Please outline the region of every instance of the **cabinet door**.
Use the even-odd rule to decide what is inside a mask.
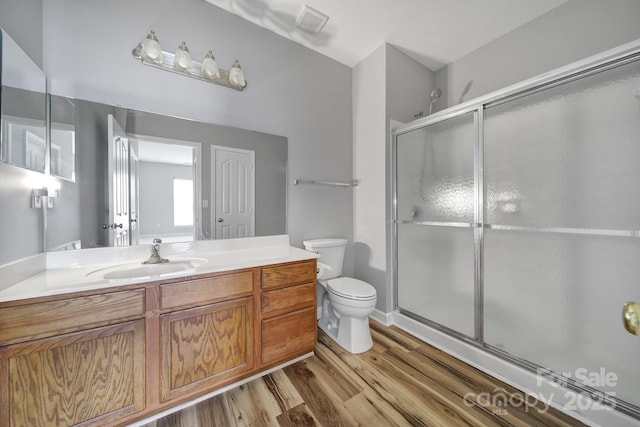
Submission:
[[[161,376],[161,400],[164,401],[193,392],[202,392],[233,378],[237,377],[253,368],[253,296],[172,313],[161,316],[162,351]]]
[[[0,425],[19,426],[69,426],[78,424],[89,425],[102,425],[144,409],[145,404],[144,325],[142,319],[117,325],[53,337],[10,346],[0,353],[1,385],[2,389]]]

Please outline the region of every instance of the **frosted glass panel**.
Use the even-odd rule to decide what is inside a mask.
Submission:
[[[640,339],[625,331],[622,320],[622,305],[628,301],[637,301],[640,296],[640,240],[629,238],[542,233],[510,232],[495,230],[485,230],[484,297],[485,342],[513,355],[560,373],[569,372],[574,380],[578,369],[599,373],[602,368],[617,375],[616,387],[595,387],[607,392],[614,392],[618,398],[640,406],[638,357],[640,353]]]
[[[474,245],[473,228],[458,228],[423,226],[411,224],[398,224],[398,306],[415,314],[443,325],[469,336],[474,336]]]
[[[485,110],[484,158],[485,162],[486,208],[487,222],[492,224],[603,229],[640,229],[640,119],[640,99],[638,95],[640,84],[640,63],[633,63],[502,104]]]
[[[640,299],[640,188],[640,60],[565,83],[483,106],[482,146],[484,163],[475,166],[483,170],[485,212],[480,251],[476,259],[483,259],[481,282],[484,296],[482,310],[484,343],[514,357],[594,387],[640,408],[638,357],[640,353],[640,339],[626,332],[622,318],[623,304]],[[398,307],[472,337],[474,330],[474,230],[456,223],[474,222],[474,209],[478,208],[474,187],[474,112],[397,136],[397,273]],[[587,380],[589,374],[614,376],[609,385]]]
[[[397,186],[398,220],[421,221],[468,222],[474,222],[474,131],[473,112],[404,134],[397,136]]]

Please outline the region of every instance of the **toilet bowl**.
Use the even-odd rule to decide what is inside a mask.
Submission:
[[[343,239],[314,239],[303,242],[305,249],[318,253],[320,257],[318,261],[318,282],[319,294],[322,294],[322,306],[318,309],[319,316],[318,325],[327,335],[342,347],[353,354],[365,352],[373,346],[368,318],[375,308],[377,297],[375,288],[366,282],[348,277],[341,277],[344,252],[347,241]]]

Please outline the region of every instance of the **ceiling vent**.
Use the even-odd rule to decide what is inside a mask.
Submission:
[[[328,16],[317,10],[304,4],[301,10],[297,17],[296,22],[296,26],[301,29],[307,32],[312,33],[316,33],[320,32],[325,25],[329,18]]]

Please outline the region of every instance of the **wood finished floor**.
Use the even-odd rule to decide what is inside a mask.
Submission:
[[[280,426],[488,426],[582,426],[580,422],[550,407],[545,411],[545,405],[540,402],[525,404],[518,400],[521,392],[394,327],[386,327],[372,320],[371,325],[374,347],[366,353],[355,355],[348,353],[319,331],[319,342],[314,356],[176,413],[151,423],[147,427]],[[508,406],[474,405],[466,404],[482,393],[489,393],[491,397],[504,394],[513,404]]]

